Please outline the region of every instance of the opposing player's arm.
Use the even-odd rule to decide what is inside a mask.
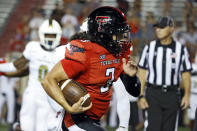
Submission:
[[[20,69],[15,72],[9,72],[5,73],[5,76],[10,77],[20,77],[27,76],[29,73],[29,67],[27,66],[25,67]]]
[[[20,58],[13,62],[13,64],[17,70],[21,70],[25,68],[26,68],[27,65],[29,61],[23,56],[20,57]]]
[[[28,67],[28,60],[23,56],[13,62],[4,63],[0,64],[0,72],[4,72],[6,76],[11,77],[19,77],[23,76],[28,75],[29,72]]]

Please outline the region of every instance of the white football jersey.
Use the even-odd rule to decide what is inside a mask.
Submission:
[[[41,81],[45,76],[54,66],[54,65],[62,59],[64,58],[65,54],[65,50],[66,46],[64,45],[57,48],[53,51],[47,51],[42,48],[40,43],[35,41],[32,41],[27,44],[23,53],[24,57],[28,60],[29,60],[29,75],[28,88],[32,88],[36,90],[43,90],[43,88],[41,86]]]

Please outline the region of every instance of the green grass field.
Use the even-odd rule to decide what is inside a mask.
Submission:
[[[0,131],[10,131],[9,128],[10,130],[10,126],[8,125],[1,125],[0,123]],[[190,131],[189,128],[179,128],[178,131]],[[106,127],[107,131],[114,131],[116,130],[111,128],[107,127]],[[143,131],[143,130],[142,129],[142,131]]]

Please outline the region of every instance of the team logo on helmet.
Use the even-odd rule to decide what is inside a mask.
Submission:
[[[98,31],[102,31],[102,29],[101,25],[107,24],[111,24],[112,19],[108,16],[96,16],[96,20],[99,25],[98,30]]]

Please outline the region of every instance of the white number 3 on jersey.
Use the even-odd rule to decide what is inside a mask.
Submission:
[[[106,70],[105,77],[107,77],[111,76],[111,79],[108,80],[105,86],[103,86],[100,88],[100,92],[103,93],[108,91],[109,89],[110,86],[111,88],[114,78],[115,72],[115,68],[107,68]]]

